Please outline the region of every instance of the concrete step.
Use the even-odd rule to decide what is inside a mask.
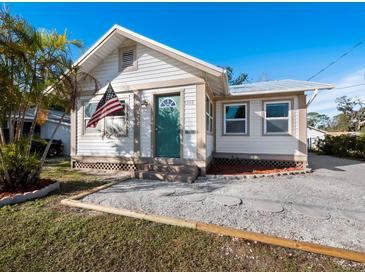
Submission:
[[[181,174],[170,173],[155,171],[143,171],[139,170],[141,171],[136,171],[134,172],[135,178],[139,179],[150,180],[158,180],[172,182],[182,182],[193,183],[197,177],[198,176],[198,172],[190,173],[179,173]]]
[[[139,167],[139,170],[144,171],[154,171],[158,172],[175,174],[186,173],[194,173],[198,172],[198,168],[196,166],[180,165],[173,165],[155,164],[144,164]]]

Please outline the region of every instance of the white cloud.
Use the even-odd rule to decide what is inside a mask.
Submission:
[[[349,74],[342,78],[338,81],[334,83],[337,88],[329,91],[320,91],[318,95],[313,102],[309,107],[308,111],[313,111],[326,114],[330,116],[336,115],[338,112],[336,106],[335,99],[342,96],[355,97],[360,98],[365,101],[365,85],[352,87],[344,89],[341,89],[341,87],[354,86],[354,85],[365,84],[365,68]]]

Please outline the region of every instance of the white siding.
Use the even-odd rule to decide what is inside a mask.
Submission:
[[[213,135],[209,134],[207,134],[207,140],[206,138],[207,142],[206,140],[207,144],[206,147],[207,159],[212,155],[214,148],[214,140]]]
[[[196,135],[197,129],[196,112],[197,108],[196,103],[196,86],[185,87],[184,94],[184,131],[183,156],[184,159],[196,159],[197,155],[197,133]]]
[[[324,139],[326,134],[324,132],[311,128],[308,127],[307,130],[307,138],[320,139]]]
[[[292,136],[263,136],[263,130],[262,128],[263,124],[262,117],[263,119],[262,99],[242,100],[246,102],[249,101],[249,136],[222,136],[223,117],[222,108],[222,101],[218,101],[216,107],[216,153],[246,153],[254,155],[257,154],[277,154],[290,155],[299,154],[298,147],[299,141],[299,122],[298,99],[297,97],[292,97],[294,100],[293,112],[294,110],[294,125],[292,131]],[[270,99],[265,98],[264,101],[269,101]],[[279,98],[271,98],[275,100]]]
[[[137,57],[137,70],[123,72],[119,72],[119,65],[118,60],[119,56],[118,49],[114,50],[111,54],[97,65],[90,73],[92,75],[99,81],[102,87],[106,88],[107,83],[111,80],[115,90],[124,89],[131,85],[142,84],[170,80],[194,77],[200,74],[198,70],[190,66],[151,49],[141,45],[137,45],[136,51]],[[93,88],[93,86],[85,82],[82,87],[85,90],[89,90]]]
[[[196,86],[186,86],[180,88],[168,89],[144,90],[141,95],[141,99],[142,103],[145,99],[148,103],[148,106],[141,109],[141,128],[140,132],[141,148],[141,157],[152,157],[152,146],[151,142],[153,130],[152,129],[152,119],[151,115],[153,115],[152,107],[153,103],[153,96],[157,94],[161,94],[174,92],[179,91],[183,91],[184,97],[180,99],[184,101],[184,106],[182,110],[184,113],[184,119],[183,123],[184,127],[184,133],[186,129],[190,134],[184,134],[183,139],[183,158],[188,159],[196,159],[196,137]]]
[[[142,84],[195,77],[201,74],[198,70],[190,66],[144,46],[138,44],[136,49],[137,59],[137,70],[124,72],[118,72],[118,49],[114,50],[110,55],[103,60],[90,72],[98,81],[103,88],[99,91],[99,95],[91,100],[98,102],[104,92],[108,82],[111,81],[113,88],[121,99],[126,95],[128,100],[129,120],[128,137],[109,138],[100,136],[82,136],[82,109],[80,103],[77,113],[77,155],[127,156],[128,157],[133,155],[133,94],[118,93],[118,91],[128,89],[130,85]],[[197,139],[196,130],[196,85],[177,88],[184,91],[184,98],[182,98],[184,105],[184,115],[183,158],[188,159],[196,159]],[[141,157],[149,157],[153,156],[152,149],[151,135],[153,131],[151,127],[151,115],[153,115],[152,106],[153,94],[170,92],[174,88],[167,89],[145,90],[141,93],[142,100],[149,102],[149,106],[141,108],[141,126],[140,130],[141,150]],[[94,87],[92,83],[85,80],[81,88],[84,90],[92,90]],[[80,98],[79,102],[87,98]]]
[[[152,145],[151,141],[152,135],[151,137],[152,131],[152,122],[151,124],[152,119],[151,115],[153,114],[151,107],[153,103],[153,91],[151,90],[146,90],[142,92],[141,97],[141,101],[142,103],[145,99],[148,103],[148,104],[147,108],[142,106],[141,113],[141,127],[140,132],[141,152],[141,156],[144,157],[152,157]]]
[[[56,132],[55,136],[54,137],[55,140],[61,140],[64,146],[64,151],[65,155],[70,155],[70,125],[61,124]],[[57,123],[49,122],[49,120],[46,124],[41,127],[41,138],[48,139],[50,139],[57,125]]]
[[[83,135],[83,111],[82,102],[85,101],[97,102],[101,99],[100,95],[93,98],[83,98],[81,97],[78,101],[77,111],[76,115],[77,119],[77,145],[76,147],[78,156],[91,156],[95,155],[102,156],[126,156],[128,157],[133,155],[133,127],[134,123],[133,110],[133,93],[129,93],[127,94],[118,94],[119,100],[125,100],[127,105],[128,113],[128,136],[116,137],[107,137],[100,134],[94,135],[89,134]],[[103,123],[103,120],[98,123]]]

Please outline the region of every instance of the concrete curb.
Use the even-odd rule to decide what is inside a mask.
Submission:
[[[80,199],[88,195],[120,182],[120,181],[104,185],[82,193],[61,201],[61,204],[72,207],[75,207],[92,210],[129,217],[165,224],[189,228],[211,233],[255,241],[263,243],[310,252],[344,259],[358,262],[365,263],[365,253],[356,251],[349,250],[300,241],[288,239],[260,233],[231,228],[189,220],[179,219],[179,218],[148,214],[140,212],[136,212],[121,208],[116,208],[77,201]],[[122,181],[129,179],[129,177],[125,177]]]
[[[211,179],[224,179],[228,180],[239,179],[253,179],[257,178],[274,177],[286,176],[291,175],[295,175],[311,173],[313,172],[311,168],[305,168],[307,169],[293,171],[275,172],[267,174],[257,174],[237,175],[206,175],[206,177],[204,178]]]
[[[40,198],[45,196],[49,194],[49,193],[59,189],[60,188],[60,184],[59,182],[55,182],[55,183],[49,185],[41,189],[33,191],[34,192],[26,192],[22,194],[17,194],[11,197],[5,197],[1,199],[0,200],[0,207],[13,204],[20,203],[30,200]]]

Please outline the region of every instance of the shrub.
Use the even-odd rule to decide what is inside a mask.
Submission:
[[[320,153],[342,157],[350,157],[362,159],[365,159],[365,136],[349,136],[345,135],[335,136],[327,136],[323,140],[319,140],[317,144]]]
[[[33,175],[31,179],[29,175],[39,167],[40,159],[38,155],[32,153],[28,158],[27,153],[28,149],[28,145],[26,140],[20,140],[20,141],[2,146],[0,149],[2,154],[5,168],[8,170],[10,181],[5,180],[4,175],[4,170],[0,167],[0,188],[9,189],[26,189],[28,185],[33,184],[31,185],[37,184],[39,178]]]

